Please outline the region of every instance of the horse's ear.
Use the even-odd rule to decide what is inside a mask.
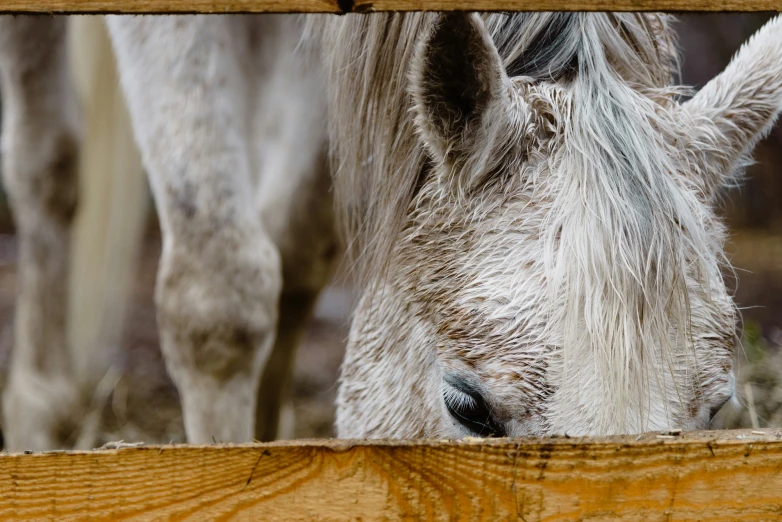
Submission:
[[[750,153],[755,144],[771,127],[782,107],[782,16],[778,16],[761,28],[739,51],[724,71],[714,78],[690,100],[683,104],[682,109],[694,128],[688,134],[687,151],[691,154],[690,165],[700,171],[706,195],[710,197],[723,185],[726,177],[742,164],[744,156]]]
[[[506,99],[508,80],[498,52],[484,23],[478,15],[457,12],[440,15],[429,34],[419,45],[412,65],[411,90],[415,106],[416,124],[424,143],[435,158],[441,161],[457,160],[459,156],[475,149],[482,130],[490,122],[486,119],[491,116],[502,117],[501,111],[492,111]]]

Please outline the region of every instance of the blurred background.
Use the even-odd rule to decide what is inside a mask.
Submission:
[[[725,194],[722,210],[732,233],[727,249],[737,272],[728,278],[744,318],[737,396],[715,419],[715,428],[782,426],[782,238],[782,127],[778,126],[756,149],[756,164],[748,169],[742,186]],[[184,436],[178,395],[165,370],[158,344],[153,293],[161,236],[152,204],[142,229],[143,245],[128,289],[129,299],[121,314],[125,316],[124,333],[103,349],[113,373],[99,420],[101,439],[155,443],[184,442]],[[333,436],[334,403],[337,377],[355,293],[339,270],[334,284],[323,293],[315,317],[297,354],[294,379],[295,437],[302,438]],[[682,67],[683,83],[701,87],[726,65],[739,46],[772,15],[768,14],[702,14],[681,16],[677,25],[683,56]],[[0,386],[4,383],[13,334],[13,314],[16,291],[16,243],[13,225],[4,194],[0,193]]]

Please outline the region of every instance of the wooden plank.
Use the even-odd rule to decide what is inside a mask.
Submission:
[[[147,447],[86,452],[56,452],[0,456],[0,520],[283,520],[523,520],[527,522],[577,520],[630,520],[725,521],[778,520],[782,515],[782,430],[767,431],[699,432],[677,436],[620,437],[596,439],[556,438],[531,440],[403,441],[303,441],[256,445]]]
[[[782,0],[4,0],[0,5],[0,13],[21,13],[26,12],[49,13],[247,13],[275,12],[280,13],[330,13],[396,11],[437,11],[460,10],[491,11],[718,11],[782,11]]]

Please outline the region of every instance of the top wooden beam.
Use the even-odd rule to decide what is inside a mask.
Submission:
[[[704,12],[773,11],[782,11],[782,0],[5,0],[0,3],[0,13],[92,13],[96,14],[123,13],[141,14],[184,13],[358,13],[389,11],[442,11],[463,10],[486,11],[671,11],[675,12],[698,11]]]

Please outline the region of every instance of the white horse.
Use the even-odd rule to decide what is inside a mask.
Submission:
[[[706,426],[710,416],[732,393],[736,312],[721,279],[723,229],[713,211],[716,192],[775,118],[782,98],[781,22],[771,22],[739,54],[727,70],[690,101],[679,105],[671,79],[674,48],[666,16],[652,15],[569,14],[465,15],[408,14],[309,18],[309,30],[295,17],[109,17],[108,23],[134,129],[161,218],[164,244],[156,295],[163,353],[182,398],[187,437],[191,442],[240,441],[252,438],[257,417],[264,439],[270,436],[296,337],[326,276],[333,245],[325,159],[325,110],[329,107],[335,194],[348,242],[359,255],[364,293],[354,318],[339,396],[337,431],[343,437],[403,437],[565,433],[592,434]],[[64,22],[56,17],[0,20],[0,68],[4,101],[4,175],[19,231],[21,284],[11,376],[3,399],[9,449],[59,447],[65,426],[78,417],[83,400],[71,372],[64,332],[68,234],[75,206],[74,177],[78,134],[62,51]],[[320,45],[328,74],[325,90],[319,63],[294,52],[302,38]]]
[[[150,180],[164,239],[156,293],[161,344],[169,371],[181,395],[187,439],[192,442],[241,441],[275,438],[279,405],[289,387],[293,350],[319,291],[327,279],[335,249],[325,143],[325,99],[316,66],[295,52],[302,31],[299,17],[114,17],[107,20],[136,138]],[[92,394],[77,377],[66,335],[66,289],[70,229],[77,204],[76,181],[80,131],[65,53],[66,24],[65,17],[0,17],[0,73],[3,97],[3,175],[18,230],[20,285],[11,368],[3,399],[5,443],[10,450],[59,448],[73,443],[74,425],[83,418]]]
[[[703,428],[733,392],[737,312],[722,280],[724,229],[714,210],[719,189],[740,169],[754,144],[772,124],[782,106],[782,18],[773,19],[744,46],[727,68],[688,102],[678,102],[683,89],[672,84],[677,56],[668,16],[653,14],[501,14],[482,16],[457,13],[353,16],[310,23],[322,39],[329,81],[330,141],[335,162],[335,194],[344,232],[357,254],[365,291],[354,315],[338,398],[337,425],[339,437],[458,437],[468,435],[599,435],[650,430]]]

